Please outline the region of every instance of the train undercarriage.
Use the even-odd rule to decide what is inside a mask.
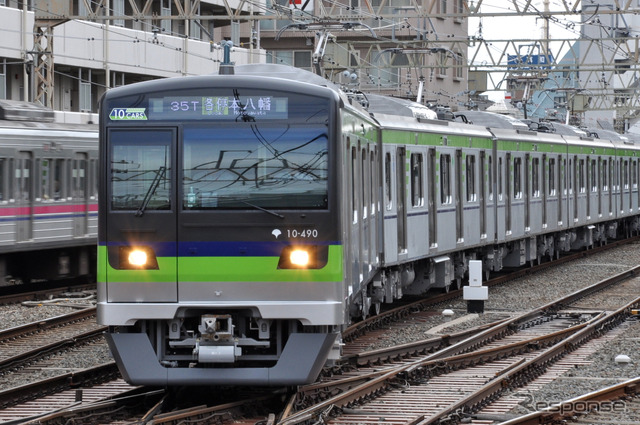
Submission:
[[[368,284],[366,294],[351,307],[351,317],[364,317],[379,312],[382,304],[391,303],[405,295],[422,295],[433,288],[447,292],[452,289],[460,289],[468,279],[469,260],[482,260],[483,264],[484,279],[488,280],[491,274],[506,269],[538,264],[560,258],[560,254],[606,245],[609,241],[623,239],[640,234],[640,217],[630,217],[622,220],[606,222],[530,237],[495,245],[455,252],[381,269],[373,280]]]

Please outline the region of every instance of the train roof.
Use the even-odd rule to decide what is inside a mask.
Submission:
[[[491,112],[481,111],[459,111],[454,113],[457,122],[458,121],[490,128],[512,129],[515,130],[527,130],[529,129],[528,125],[513,117],[506,115]]]
[[[327,87],[335,91],[339,91],[339,87],[332,82],[312,72],[299,68],[287,65],[277,64],[246,64],[242,65],[236,65],[234,68],[235,75],[241,75],[280,78],[285,80],[302,82],[320,86]]]
[[[461,135],[488,138],[492,137],[491,132],[483,127],[473,125],[463,124],[456,122],[417,118],[406,116],[376,113],[374,117],[383,129],[403,130],[430,133],[437,133],[445,135]]]
[[[585,129],[589,136],[599,139],[605,139],[613,141],[613,142],[622,143],[634,144],[634,141],[614,131],[601,129],[597,128],[592,128],[590,127]]]
[[[437,113],[424,105],[410,100],[374,94],[367,94],[366,96],[368,100],[368,111],[373,114],[383,114],[409,117],[435,120],[438,118]]]
[[[587,137],[587,132],[579,128],[573,126],[558,122],[552,121],[531,121],[529,124],[529,129],[540,132],[552,133],[567,136],[583,137]]]

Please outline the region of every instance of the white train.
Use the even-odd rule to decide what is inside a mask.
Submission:
[[[30,104],[5,100],[0,102],[0,285],[32,282],[42,280],[80,278],[90,280],[95,279],[95,248],[97,236],[97,200],[98,138],[97,125],[61,125],[53,123],[53,113]]]

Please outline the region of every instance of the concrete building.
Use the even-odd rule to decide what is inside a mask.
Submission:
[[[55,109],[59,121],[82,121],[78,114],[96,114],[99,98],[108,88],[156,78],[216,73],[224,55],[219,42],[230,39],[234,44],[231,60],[237,64],[270,62],[288,64],[317,72],[349,89],[386,94],[416,99],[422,93],[421,101],[455,107],[467,99],[467,40],[468,24],[463,0],[338,0],[261,0],[254,2],[235,0],[104,0],[100,3],[75,0],[0,0],[0,99],[37,101]],[[43,58],[45,67],[52,64],[53,73],[41,72]],[[50,96],[43,101],[42,89]],[[42,54],[43,45],[51,54]]]
[[[53,23],[51,36],[45,42],[52,43],[53,75],[51,81],[53,105],[47,105],[56,111],[56,120],[60,122],[96,122],[98,101],[107,88],[157,78],[216,73],[223,58],[223,51],[219,44],[231,30],[229,22],[215,27],[213,19],[195,23],[188,19],[168,19],[180,14],[172,0],[151,1],[135,0],[138,10],[132,10],[129,0],[110,0],[112,19],[107,23],[103,9],[98,2],[31,0],[27,2],[11,0],[0,0],[0,99],[34,101],[37,87],[35,71],[39,58],[34,39],[35,20],[48,13],[47,7],[53,9],[61,3],[72,16],[87,18],[64,20]],[[265,54],[257,49],[234,47],[232,60],[239,64],[265,61]],[[195,12],[210,17],[228,14],[222,2],[201,0]],[[230,0],[226,2],[234,12],[246,13],[239,0]],[[97,10],[88,10],[85,4],[92,4]]]

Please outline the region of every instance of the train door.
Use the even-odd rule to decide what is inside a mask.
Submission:
[[[603,173],[604,175],[603,167],[603,162],[601,157],[598,157],[597,170],[597,192],[598,190],[597,197],[597,209],[598,217],[601,218],[603,211],[602,205],[603,199],[603,193],[604,189],[603,184]]]
[[[578,206],[578,198],[580,191],[578,185],[578,157],[574,155],[573,161],[569,160],[569,168],[571,168],[571,172],[569,188],[569,192],[573,197],[573,222],[576,223],[578,222],[579,213]]]
[[[480,237],[482,238],[486,237],[487,232],[486,213],[486,199],[485,195],[486,185],[486,178],[487,172],[490,172],[486,168],[486,155],[484,151],[481,151],[480,154],[480,171],[479,169],[480,180],[478,193],[479,199],[478,199],[480,207],[479,215],[480,229]]]
[[[15,168],[15,198],[17,206],[16,235],[17,242],[32,240],[33,234],[33,204],[34,200],[33,191],[33,183],[32,179],[33,173],[33,154],[30,152],[21,151],[18,156]]]
[[[505,232],[508,235],[510,235],[512,231],[512,218],[511,214],[512,210],[512,205],[511,182],[512,182],[510,170],[511,164],[511,154],[507,153],[504,166],[505,166],[504,173],[504,182],[505,188],[504,192],[505,198],[505,221],[506,225]]]
[[[370,191],[369,187],[371,171],[369,167],[368,154],[368,146],[365,142],[360,151],[361,155],[360,162],[360,206],[361,226],[360,224],[361,234],[360,241],[361,247],[360,251],[361,257],[361,273],[366,278],[370,270],[369,265],[370,253],[371,247],[370,228],[372,224],[369,208],[369,197]]]
[[[524,225],[525,231],[530,231],[530,218],[531,196],[532,187],[533,187],[531,180],[534,178],[534,174],[532,171],[532,163],[530,155],[526,153],[525,158],[525,164],[524,193]]]
[[[359,160],[359,141],[346,138],[350,147],[350,161],[349,165],[350,173],[350,195],[351,217],[350,235],[351,243],[350,243],[352,271],[351,282],[354,294],[360,289],[360,285],[363,278],[363,267],[361,254],[363,249],[363,237],[362,232],[363,218],[361,214],[361,201],[362,193],[360,184],[362,175],[360,171],[361,167],[361,163]]]
[[[455,195],[456,203],[455,201],[456,217],[456,243],[463,242],[464,235],[463,218],[464,207],[463,203],[462,178],[463,174],[462,169],[463,165],[462,156],[462,150],[456,150],[455,165]]]
[[[177,217],[175,172],[177,128],[114,129],[107,130],[105,168],[102,172],[106,174],[106,213],[104,235],[100,240],[105,242],[107,252],[106,279],[108,302],[177,302]],[[141,265],[135,265],[135,258],[147,260]]]
[[[549,162],[546,154],[544,154],[542,158],[542,169],[540,174],[542,178],[541,192],[542,198],[542,214],[541,221],[543,230],[547,228],[547,217],[548,201],[549,185],[552,184],[551,180],[553,177],[553,173],[552,169],[549,165]],[[546,176],[549,176],[549,180],[548,182]]]
[[[397,237],[398,253],[405,253],[407,250],[407,231],[406,200],[406,151],[404,147],[399,147],[396,151],[396,179],[397,189],[396,193],[397,209]]]
[[[378,160],[378,150],[376,146],[373,146],[370,152],[370,168],[371,172],[370,177],[370,208],[371,224],[370,228],[371,236],[370,235],[372,246],[370,249],[370,263],[377,264],[379,260],[378,253],[382,244],[381,242],[382,234],[382,224],[380,206],[380,191],[381,185],[380,172],[380,168]]]
[[[73,237],[84,237],[88,232],[88,215],[89,211],[88,204],[88,174],[87,169],[88,159],[86,153],[76,153],[75,157],[73,161],[71,179],[71,193],[74,212],[73,217]]]
[[[429,248],[432,249],[437,247],[437,223],[436,180],[436,152],[434,148],[430,148],[428,152],[427,176],[428,216],[429,217],[428,224],[428,228]]]

